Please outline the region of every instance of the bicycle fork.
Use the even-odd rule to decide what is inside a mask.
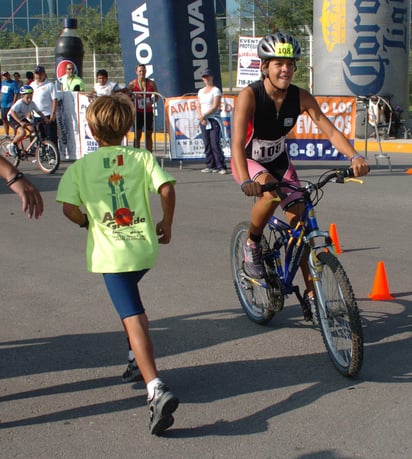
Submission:
[[[327,312],[325,306],[325,301],[323,293],[321,276],[323,271],[323,266],[317,255],[319,249],[330,252],[335,255],[336,253],[330,237],[329,232],[316,231],[316,234],[310,234],[307,239],[311,241],[310,246],[310,251],[308,259],[308,264],[312,278],[313,286],[319,309],[320,309],[320,316],[325,317]],[[317,245],[314,241],[315,237],[324,237],[324,242]]]

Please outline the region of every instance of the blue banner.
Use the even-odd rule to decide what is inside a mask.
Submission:
[[[203,85],[201,78],[204,69],[211,68],[215,75],[215,85],[221,87],[220,69],[214,6],[211,0],[152,0],[148,1],[122,0],[119,4],[118,12],[119,26],[125,78],[126,83],[136,77],[135,70],[137,64],[146,64],[147,72],[146,76],[155,80],[160,93],[166,97],[172,97],[197,92]]]

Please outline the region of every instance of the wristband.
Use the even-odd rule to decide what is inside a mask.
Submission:
[[[82,228],[88,228],[89,224],[89,222],[87,214],[83,214],[83,215],[85,219],[85,221],[81,224],[79,225],[81,229]]]
[[[17,181],[23,178],[24,178],[24,174],[22,172],[18,172],[15,176],[6,183],[7,186],[9,187]]]
[[[356,153],[356,154],[349,158],[349,159],[351,162],[356,159],[361,158],[361,159],[365,159],[364,156],[363,156],[358,153]]]
[[[243,189],[243,186],[249,183],[253,183],[253,180],[249,179],[246,180],[245,179],[242,183],[241,181],[240,188]]]

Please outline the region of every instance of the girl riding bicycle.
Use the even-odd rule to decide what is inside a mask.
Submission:
[[[368,166],[363,156],[359,155],[345,137],[329,120],[322,112],[314,97],[307,91],[291,84],[296,65],[301,56],[301,49],[297,40],[288,34],[276,33],[264,37],[258,44],[258,54],[261,60],[262,78],[243,89],[238,96],[234,113],[232,144],[232,167],[234,178],[240,185],[242,191],[248,196],[254,196],[258,198],[252,208],[248,239],[244,247],[245,260],[244,267],[248,275],[255,278],[262,278],[265,274],[260,243],[264,229],[279,203],[274,193],[267,192],[262,194],[261,185],[276,181],[290,182],[299,186],[299,179],[286,150],[285,137],[295,124],[299,115],[306,111],[318,127],[328,138],[334,146],[351,160],[355,176],[362,176],[368,174]],[[303,209],[303,204],[288,205],[289,201],[297,197],[293,196],[280,203],[291,225],[294,225]],[[305,259],[301,266],[306,286],[306,298],[313,303],[313,288],[309,271]]]
[[[32,101],[33,97],[33,88],[28,85],[24,85],[20,89],[21,98],[12,106],[8,114],[8,121],[15,131],[15,136],[9,147],[9,152],[10,156],[15,157],[17,154],[16,144],[20,142],[25,138],[33,134],[34,130],[33,124],[30,120],[32,111],[34,111],[39,114],[45,123],[47,123],[48,119],[38,108],[36,104]]]

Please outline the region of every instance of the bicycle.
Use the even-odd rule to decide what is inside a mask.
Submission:
[[[324,193],[321,188],[333,179],[338,183],[344,183],[345,179],[354,175],[352,169],[327,171],[320,176],[317,183],[307,182],[306,186],[298,187],[288,183],[271,183],[262,186],[262,191],[275,191],[281,199],[285,197],[284,189],[302,192],[305,209],[295,228],[274,216],[270,218],[261,242],[266,276],[261,279],[250,278],[244,270],[244,252],[243,247],[247,240],[249,223],[241,222],[233,230],[230,249],[231,265],[234,285],[238,298],[245,313],[253,322],[264,325],[283,309],[285,300],[288,295],[295,293],[302,307],[306,319],[312,319],[319,324],[325,346],[332,361],[338,371],[345,376],[352,377],[358,373],[362,365],[363,357],[363,338],[360,314],[350,281],[341,264],[335,255],[333,243],[328,231],[320,231],[314,208],[319,203]],[[314,318],[308,308],[294,280],[304,253],[308,258],[308,263],[313,280],[316,308]]]
[[[10,150],[9,145],[13,142],[9,139],[4,139],[0,141],[0,155],[2,156],[15,166],[17,167],[21,161],[28,161],[32,157],[36,158],[32,161],[37,163],[37,165],[42,172],[46,174],[54,173],[58,168],[60,164],[60,154],[55,144],[51,141],[43,138],[41,132],[41,122],[37,123],[33,122],[34,131],[32,137],[30,136],[25,137],[16,147],[17,155],[12,157],[9,152]]]

